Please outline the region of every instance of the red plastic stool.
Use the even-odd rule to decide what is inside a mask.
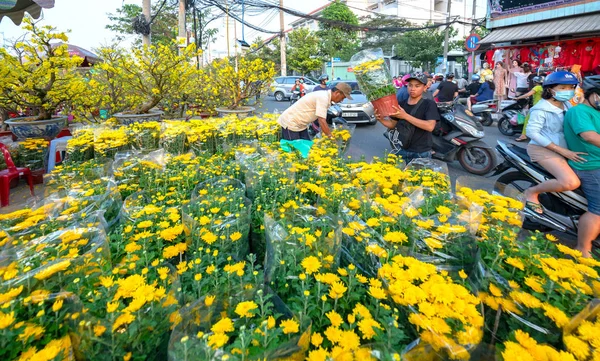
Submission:
[[[0,171],[0,207],[9,206],[10,190],[10,183],[12,179],[20,177],[21,174],[26,176],[32,197],[34,196],[33,179],[30,168],[24,167],[16,167],[8,150],[4,144],[0,142],[0,150],[3,154],[7,169]]]

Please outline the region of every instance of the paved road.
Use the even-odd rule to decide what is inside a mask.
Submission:
[[[354,134],[348,154],[354,158],[359,159],[364,156],[367,161],[370,161],[374,156],[383,157],[389,149],[389,143],[383,136],[385,129],[380,123],[373,125],[358,125]],[[463,170],[459,163],[456,161],[448,164],[449,172],[453,181],[460,177],[469,177],[468,186],[484,189],[491,191],[495,182],[495,178],[488,178],[474,175]],[[289,101],[279,102],[275,101],[273,97],[263,97],[262,104],[257,111],[262,112],[282,112],[289,107]],[[495,147],[497,140],[511,141],[513,138],[502,135],[495,124],[493,126],[485,127],[486,136],[483,140],[490,145]],[[502,158],[498,156],[500,162]]]

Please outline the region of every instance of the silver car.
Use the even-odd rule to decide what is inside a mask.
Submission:
[[[314,88],[318,83],[310,78],[298,76],[284,76],[275,78],[269,89],[268,96],[274,96],[277,101],[283,101],[290,98],[292,94],[291,90],[294,85],[296,80],[302,78],[304,79],[304,86],[307,93],[312,92]]]
[[[350,85],[352,89],[352,93],[351,93],[353,100],[345,99],[340,104],[342,111],[342,117],[349,123],[362,123],[372,125],[376,124],[377,120],[375,116],[374,108],[371,102],[367,98],[365,94],[361,92],[357,82],[353,81],[346,81],[344,82]],[[330,84],[330,88],[333,88],[340,81],[335,81]]]

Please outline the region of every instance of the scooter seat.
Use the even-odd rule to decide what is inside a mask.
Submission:
[[[551,180],[555,177],[552,175],[536,162],[533,162],[528,154],[526,149],[516,145],[517,144],[510,144],[509,146],[511,150],[528,163],[545,176]],[[573,191],[583,197],[586,197],[580,187]]]

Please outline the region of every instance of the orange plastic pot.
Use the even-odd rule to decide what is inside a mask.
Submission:
[[[390,95],[374,100],[371,102],[375,109],[381,116],[386,117],[395,114],[399,105],[397,100],[396,95]]]

